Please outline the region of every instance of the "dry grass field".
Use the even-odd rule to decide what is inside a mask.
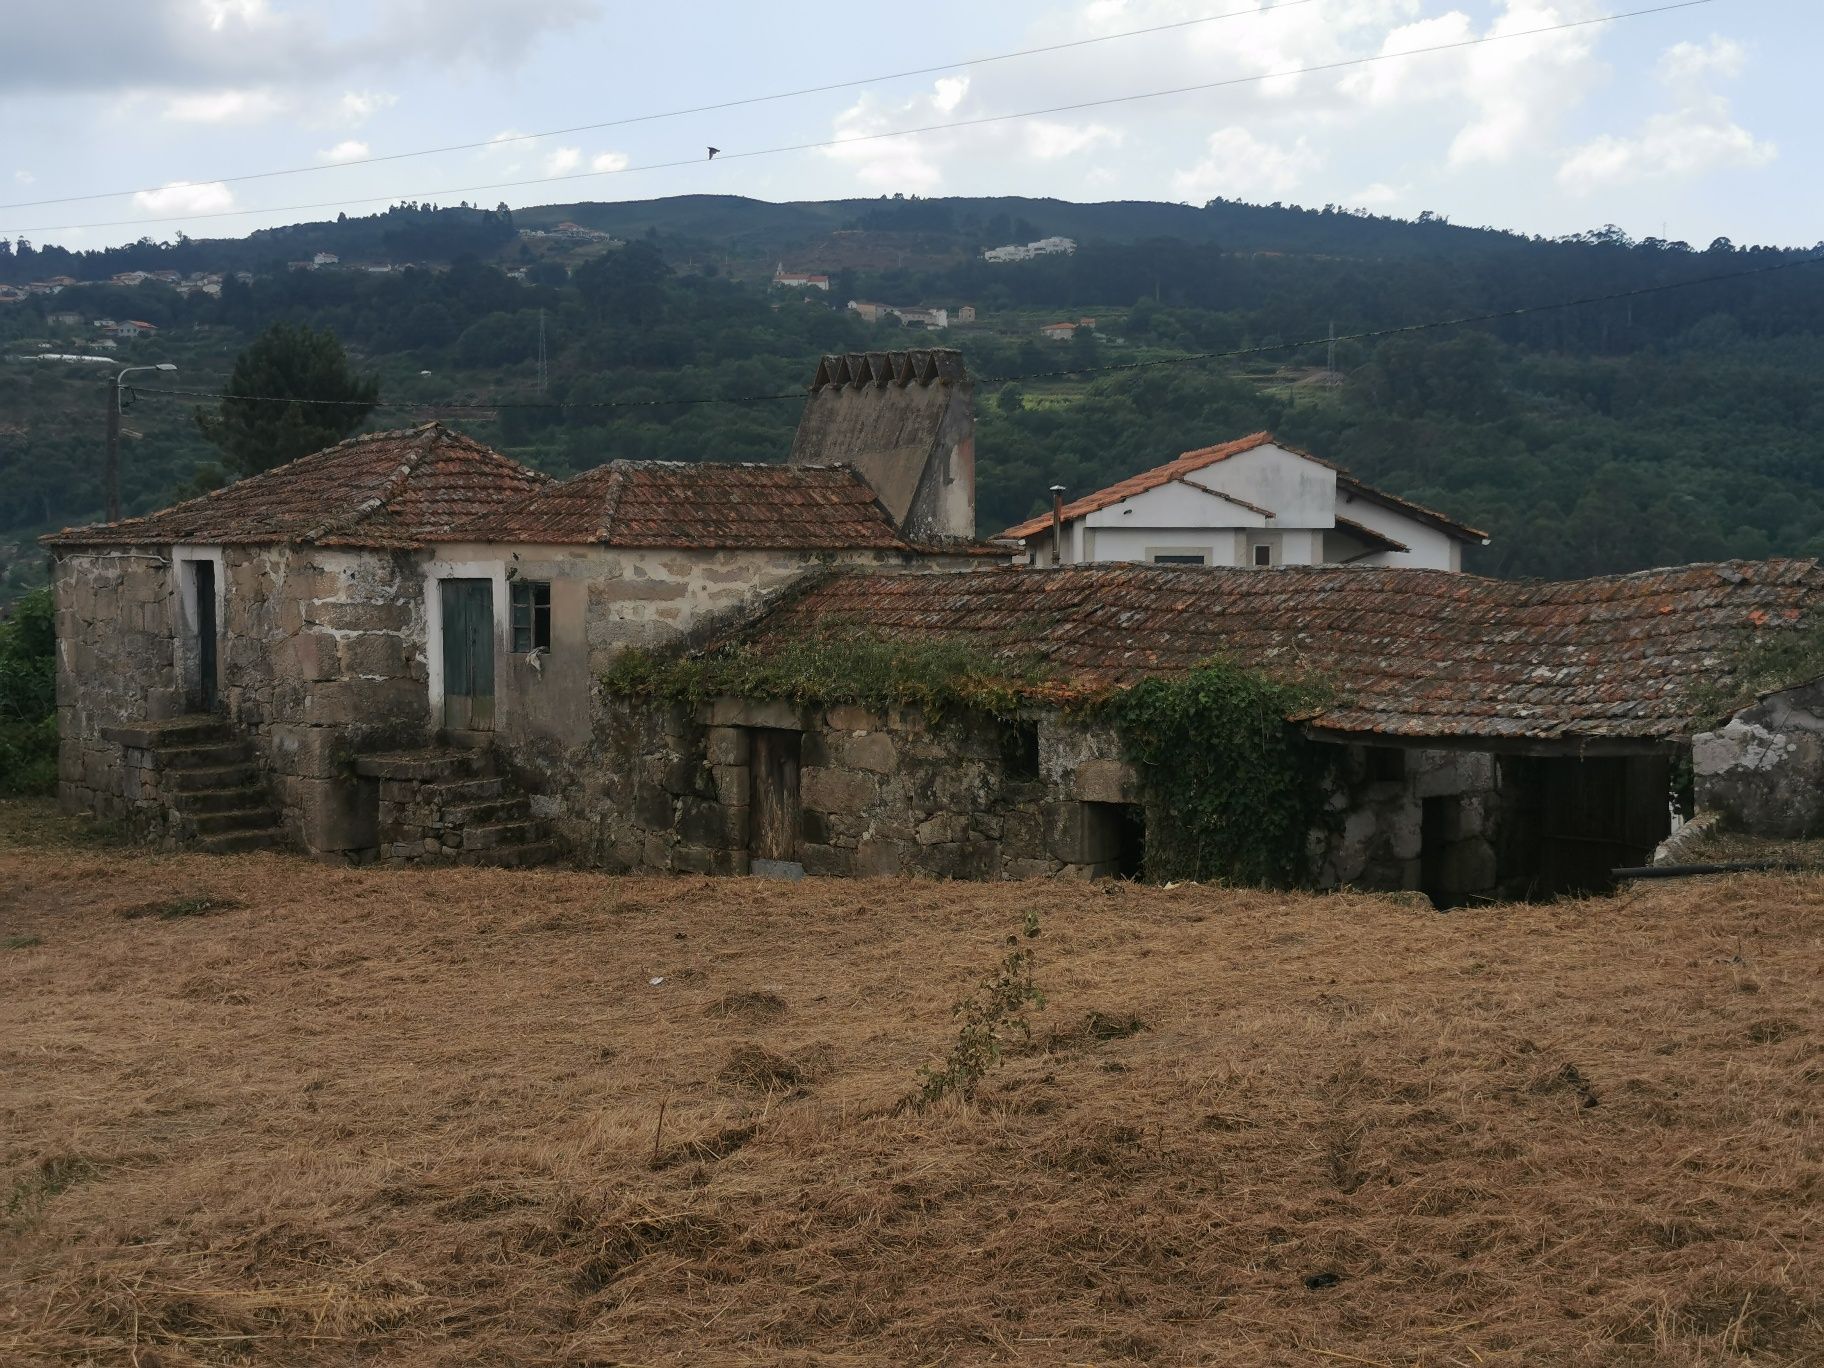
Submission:
[[[39,808],[0,807],[0,1362],[19,1364],[553,1364],[1819,1364],[1824,1354],[1824,879],[1772,876],[1642,886],[1613,900],[1435,913],[1400,899],[1179,888],[620,879],[568,872],[334,870],[277,855],[162,857],[67,839]],[[956,1035],[949,1007],[1000,960],[1007,932],[1040,907],[1035,1033],[970,1103],[899,1106]]]

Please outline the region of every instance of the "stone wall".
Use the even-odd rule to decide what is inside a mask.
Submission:
[[[1326,887],[1349,886],[1379,890],[1421,889],[1446,901],[1494,891],[1498,883],[1495,830],[1501,808],[1495,757],[1482,751],[1351,747],[1339,770],[1339,783],[1329,802],[1335,819],[1331,829],[1316,835],[1318,883]],[[1428,799],[1434,813],[1432,832],[1425,831]]]
[[[1824,834],[1824,681],[1816,681],[1764,696],[1715,731],[1695,736],[1692,751],[1697,811],[1716,813],[1724,824],[1768,837],[1802,839]]]
[[[103,737],[105,728],[174,715],[184,707],[175,648],[178,607],[169,559],[150,548],[135,548],[102,554],[67,554],[57,557],[52,578],[57,641],[56,700],[60,741],[58,794],[65,811],[90,811],[114,819],[127,815],[127,767],[122,746]]]
[[[572,847],[591,861],[619,871],[745,873],[751,868],[752,728],[782,730],[799,734],[798,789],[802,816],[798,860],[806,873],[841,875],[904,874],[979,879],[1113,874],[1116,856],[1094,804],[1137,800],[1138,785],[1129,766],[1097,756],[1081,767],[1068,764],[1067,753],[1111,748],[1113,738],[1093,737],[1050,718],[1035,719],[1038,767],[1027,770],[1013,726],[982,716],[929,718],[915,708],[877,712],[844,704],[826,708],[724,699],[695,710],[609,699],[603,703],[597,757],[568,811]]]
[[[62,553],[56,559],[53,578],[59,645],[60,798],[66,809],[115,813],[130,782],[123,746],[103,735],[107,728],[175,717],[198,708],[197,651],[184,599],[187,560],[214,559],[219,591],[217,682],[220,709],[253,749],[287,821],[308,849],[329,851],[358,848],[363,833],[350,827],[345,777],[355,751],[424,736],[427,728],[422,587],[409,558],[382,553],[279,547],[177,548]]]

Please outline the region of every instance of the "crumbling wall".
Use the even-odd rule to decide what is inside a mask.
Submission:
[[[1813,682],[1767,695],[1729,719],[1721,728],[1693,738],[1692,759],[1697,810],[1717,813],[1725,824],[1763,836],[1786,839],[1802,839],[1824,834],[1824,681]]]

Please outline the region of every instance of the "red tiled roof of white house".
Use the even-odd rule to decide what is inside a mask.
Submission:
[[[734,632],[760,651],[831,633],[858,633],[895,641],[956,640],[978,647],[985,669],[998,659],[1048,671],[1034,696],[1062,701],[1132,684],[1147,676],[1180,674],[1219,654],[1277,672],[1310,674],[1326,682],[1333,701],[1306,720],[1327,733],[1397,738],[1530,741],[1665,740],[1690,735],[1701,689],[1726,681],[1743,645],[1757,634],[1797,629],[1824,619],[1824,573],[1813,559],[1701,564],[1566,582],[1501,581],[1435,569],[1293,566],[1267,570],[1089,563],[1044,571],[1002,568],[908,576],[839,573]]]
[[[156,545],[183,542],[228,545],[283,543],[399,549],[419,546],[437,534],[550,482],[551,478],[507,458],[461,433],[433,421],[418,427],[359,436],[163,510],[113,523],[67,529],[40,539],[52,547]]]
[[[1280,441],[1269,432],[1261,431],[1230,442],[1188,451],[1168,462],[1071,501],[1064,506],[1063,519],[1067,522],[1118,504],[1130,498],[1259,447],[1273,446],[1336,471],[1339,492],[1389,506],[1432,526],[1463,542],[1486,543],[1487,534],[1438,512],[1359,482],[1340,466]],[[1000,536],[1009,540],[1040,535],[1050,529],[1052,517],[1048,512],[1006,529]]]

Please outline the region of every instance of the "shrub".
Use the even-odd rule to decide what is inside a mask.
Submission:
[[[55,648],[54,617],[49,589],[39,589],[19,598],[10,617],[0,623],[0,794],[36,794],[52,792],[56,784],[57,738],[55,715]]]

